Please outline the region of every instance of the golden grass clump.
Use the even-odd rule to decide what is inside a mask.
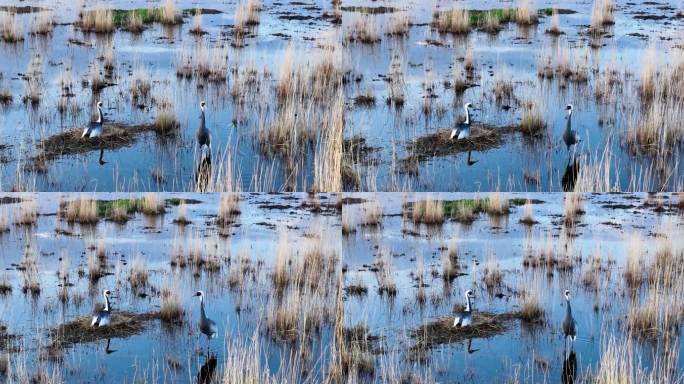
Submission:
[[[356,227],[356,223],[355,216],[350,210],[343,210],[342,215],[342,234],[346,236],[356,232],[357,231]]]
[[[497,102],[507,101],[512,99],[514,95],[514,86],[512,78],[507,66],[504,64],[499,67],[494,77],[494,94]]]
[[[480,21],[480,27],[482,30],[491,34],[496,34],[502,29],[501,24],[499,18],[492,12],[487,12],[483,20]]]
[[[638,288],[641,284],[643,280],[643,272],[642,255],[644,251],[642,236],[637,232],[630,236],[628,250],[625,273],[624,275],[628,285],[633,288]]]
[[[502,193],[497,191],[492,193],[488,196],[486,209],[488,214],[493,215],[507,215],[509,212],[509,201]]]
[[[401,57],[397,54],[393,55],[393,56],[389,66],[388,81],[389,94],[387,100],[388,104],[393,104],[398,107],[402,106],[405,100],[404,89],[405,89],[404,72]]]
[[[210,48],[205,47],[204,43],[200,43],[197,47],[195,55],[196,71],[198,77],[211,81],[221,82],[226,80],[228,71],[228,47],[226,46],[216,45]]]
[[[317,146],[314,158],[314,181],[313,192],[336,191],[342,191],[342,141],[345,121],[344,114],[345,109],[344,98],[344,92],[340,89],[333,101],[332,105],[327,112],[321,128],[319,143]]]
[[[133,72],[131,79],[131,97],[133,102],[144,101],[149,97],[152,88],[149,74],[145,70],[144,66],[140,65],[139,64]]]
[[[190,33],[198,35],[202,35],[204,32],[202,24],[202,13],[200,9],[195,9],[193,20],[193,25],[190,30]]]
[[[654,98],[656,86],[657,66],[658,66],[656,52],[656,47],[655,43],[651,43],[645,53],[641,68],[641,75],[640,92],[642,97],[648,99]]]
[[[175,112],[175,108],[172,102],[168,99],[164,98],[158,102],[158,108],[154,123],[156,131],[161,134],[169,133],[179,127],[179,123]]]
[[[54,17],[53,12],[49,10],[45,10],[36,13],[32,19],[31,24],[30,30],[32,34],[41,35],[46,35],[52,33],[55,25]]]
[[[96,282],[102,277],[103,277],[105,273],[101,265],[99,258],[92,252],[88,257],[87,263],[88,275],[90,282]]]
[[[442,253],[442,276],[445,282],[448,283],[454,279],[459,276],[459,266],[457,261],[457,257],[452,257],[452,250],[450,247],[447,251]],[[451,245],[451,240],[449,244]]]
[[[62,206],[60,212],[61,216],[69,223],[91,224],[97,223],[99,220],[97,213],[97,202],[91,198],[81,197],[80,198],[70,201],[62,203]]]
[[[143,198],[141,210],[143,214],[152,216],[159,215],[165,213],[165,203],[162,198],[161,201],[157,193],[146,193]]]
[[[394,277],[394,273],[392,267],[392,256],[389,250],[384,248],[380,248],[376,257],[375,265],[378,269],[376,276],[378,283],[378,290],[381,295],[386,294],[393,297],[397,292],[397,288]]]
[[[240,197],[239,193],[235,192],[223,192],[220,196],[219,208],[217,220],[217,223],[222,226],[230,225],[235,222],[235,217],[241,213],[239,201],[240,201]]]
[[[556,35],[557,36],[562,34],[563,33],[560,26],[560,15],[557,9],[553,7],[552,15],[550,21],[550,25],[546,32],[552,35]]]
[[[428,198],[424,200],[415,201],[412,206],[412,219],[414,223],[435,224],[442,224],[444,221],[444,209],[442,201],[436,199]]]
[[[592,36],[596,37],[600,36],[605,26],[614,24],[614,15],[615,7],[614,0],[594,0],[591,15],[591,22],[589,30]]]
[[[131,12],[128,17],[127,24],[127,30],[130,32],[135,34],[143,32],[145,28],[142,17],[138,12]]]
[[[12,286],[7,273],[3,272],[0,276],[0,295],[4,295],[10,293],[12,290]]]
[[[290,245],[288,241],[288,236],[286,231],[281,231],[276,248],[276,254],[273,278],[274,285],[279,292],[282,292],[287,286],[290,280],[288,267],[291,261],[290,254]]]
[[[139,255],[133,259],[130,266],[128,279],[132,289],[137,289],[146,286],[149,278],[149,274],[143,258]]]
[[[117,223],[126,223],[131,218],[127,211],[126,207],[122,205],[115,205],[112,209],[112,211],[108,218],[110,220]]]
[[[24,40],[21,24],[17,20],[16,13],[10,12],[0,12],[0,38],[4,41],[10,43],[15,43]]]
[[[362,214],[363,216],[362,221],[362,225],[367,226],[376,226],[382,224],[383,216],[383,210],[381,205],[377,200],[373,200],[366,203],[362,207]]]
[[[299,289],[289,290],[281,305],[270,305],[268,311],[266,320],[267,330],[278,339],[283,340],[295,340],[298,334],[299,328],[299,314],[302,302]]]
[[[113,11],[112,11],[111,7],[102,4],[92,11],[88,11],[80,14],[80,19],[78,23],[82,31],[86,32],[103,33],[110,33],[114,31]]]
[[[243,0],[236,7],[234,31],[237,37],[239,37],[243,35],[248,27],[258,25],[260,21],[261,4],[260,0]]]
[[[38,219],[38,207],[35,201],[29,200],[21,203],[16,207],[14,209],[14,225],[35,225]]]
[[[564,205],[564,220],[566,225],[570,225],[575,223],[578,219],[578,216],[584,214],[584,207],[581,193],[570,192],[565,194]]]
[[[175,323],[181,321],[184,313],[179,296],[176,289],[172,287],[164,287],[161,291],[161,295],[160,316],[161,320],[167,323]]]
[[[435,13],[433,17],[433,24],[440,33],[466,34],[470,32],[470,15],[468,10],[458,7],[456,7],[449,11]]]
[[[520,25],[527,26],[535,24],[538,22],[537,12],[530,0],[519,0],[515,18],[517,23]]]
[[[162,8],[161,16],[160,19],[160,23],[168,25],[173,25],[178,24],[182,22],[182,15],[176,10],[176,6],[174,0],[166,0]]]
[[[546,129],[546,124],[542,115],[542,113],[537,103],[531,101],[524,103],[521,124],[521,131],[528,136],[540,136]]]
[[[388,23],[385,29],[385,33],[388,35],[397,36],[404,36],[408,34],[410,30],[411,23],[410,18],[407,12],[400,12],[390,16]]]
[[[1,235],[6,232],[10,232],[10,226],[8,214],[7,209],[3,208],[0,209],[0,235]]]
[[[541,305],[540,294],[540,290],[534,283],[527,286],[527,280],[525,280],[525,285],[522,290],[521,294],[519,314],[520,319],[529,323],[534,323],[543,321],[545,315],[545,311]]]
[[[532,225],[538,222],[534,219],[533,207],[529,199],[528,199],[524,205],[523,206],[523,213],[520,222],[524,224],[531,225]]]
[[[358,42],[366,44],[373,44],[380,41],[380,32],[378,26],[371,15],[365,15],[361,16],[356,16],[350,24],[349,24],[345,34],[345,40],[349,42]]]
[[[463,64],[457,59],[455,59],[452,66],[452,86],[454,90],[457,94],[461,94],[469,87],[469,83],[465,75],[464,70]]]
[[[492,253],[488,258],[484,270],[484,277],[483,279],[485,284],[488,289],[492,289],[501,285],[503,281],[503,274],[501,271],[499,264],[495,259],[494,255]]]
[[[173,222],[179,225],[183,226],[191,224],[193,222],[188,218],[187,213],[187,206],[188,205],[183,202],[178,206],[178,212],[176,217]]]

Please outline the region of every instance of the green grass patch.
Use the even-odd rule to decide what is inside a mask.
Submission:
[[[169,205],[174,206],[178,206],[181,204],[199,204],[203,202],[201,201],[196,199],[178,198],[170,198],[165,200],[166,204]]]
[[[500,24],[504,24],[517,21],[517,8],[496,8],[498,9],[480,10],[469,10],[469,22],[471,27],[477,27],[484,24],[486,19],[489,15],[493,16]],[[553,8],[544,8],[537,11],[539,16],[551,16],[553,13]],[[450,12],[449,10],[444,12]]]
[[[489,198],[485,197],[485,198],[449,200],[442,201],[443,208],[445,217],[449,217],[456,218],[464,216],[475,215],[488,212],[489,204]],[[525,205],[528,199],[524,198],[509,198],[508,201],[509,207],[517,207]],[[403,208],[409,211],[413,208],[413,203],[406,203]],[[531,204],[539,204],[544,202],[542,200],[530,199]]]
[[[120,199],[116,200],[96,200],[97,210],[97,215],[100,217],[110,217],[116,208],[120,209],[123,208],[127,214],[131,215],[142,210],[143,199]]]
[[[139,8],[135,9],[116,9],[112,10],[113,24],[117,27],[123,27],[128,26],[129,18],[134,15],[138,16],[142,22],[142,23],[146,25],[162,21],[163,10],[160,8]],[[220,11],[209,9],[200,9],[190,8],[182,10],[182,15],[187,16],[193,16],[197,13],[204,14],[215,14],[220,13]]]
[[[121,209],[123,208],[128,215],[132,215],[136,213],[142,212],[144,198],[138,198],[136,199],[99,200],[96,201],[98,217],[103,217],[107,218],[112,216],[115,208]],[[165,199],[165,204],[169,206],[178,206],[183,203],[188,204],[198,204],[202,202],[196,199],[174,198]]]

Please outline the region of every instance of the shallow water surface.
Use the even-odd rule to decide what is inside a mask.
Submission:
[[[14,195],[23,202],[2,201],[3,217],[10,217],[9,229],[1,235],[3,268],[2,275],[2,357],[7,366],[4,377],[15,382],[24,382],[42,373],[57,382],[204,382],[210,372],[215,380],[239,381],[239,372],[250,378],[249,370],[261,371],[260,380],[316,382],[327,374],[330,358],[330,342],[336,307],[325,297],[334,296],[340,244],[339,217],[333,195],[240,195],[239,213],[228,226],[220,224],[217,216],[222,196],[211,194],[155,195],[165,206],[166,214],[153,216],[135,212],[126,223],[115,223],[103,217],[95,224],[69,223],[59,202],[93,198],[104,204],[107,200],[141,198],[135,194],[58,195],[54,194]],[[105,329],[91,338],[92,328],[85,326],[82,336],[72,331],[57,336],[51,332],[84,316],[88,324],[95,304],[103,304],[103,289],[111,290],[113,316],[126,313],[129,318],[123,322],[129,327],[141,316],[152,316],[137,330]],[[317,286],[298,285],[294,282],[304,276],[294,270],[309,254],[328,262]],[[199,290],[205,291],[207,315],[217,323],[218,335],[210,341],[198,331],[200,304],[194,293]],[[282,255],[289,282],[279,290],[272,285],[277,255]],[[158,318],[167,297],[178,304],[183,314],[168,321]],[[34,225],[17,225],[18,217],[33,206],[39,214]],[[275,325],[279,315],[294,317],[291,327]],[[147,277],[143,283],[134,283],[132,272],[141,269]],[[174,223],[182,216],[190,222],[186,226]],[[308,320],[306,327],[299,322],[305,315]],[[99,269],[103,277],[91,277]],[[292,312],[283,314],[282,307]]]
[[[627,263],[633,253],[638,255],[638,274],[656,274],[662,269],[655,260],[666,249],[681,258],[681,218],[676,196],[616,195],[583,195],[582,213],[571,226],[565,223],[566,212],[563,194],[509,194],[511,212],[503,216],[481,213],[471,223],[459,222],[447,217],[443,224],[429,226],[413,222],[411,214],[406,212],[416,200],[437,199],[445,201],[492,197],[486,194],[354,194],[361,199],[344,205],[343,222],[351,228],[343,238],[344,258],[347,270],[345,277],[345,328],[363,330],[361,340],[356,347],[363,363],[360,377],[377,382],[410,377],[419,382],[592,382],[603,358],[608,364],[611,347],[624,353],[617,358],[634,365],[634,369],[661,382],[678,382],[683,376],[681,309],[676,298],[670,308],[663,299],[658,305],[672,309],[678,319],[669,334],[658,324],[655,334],[637,331],[629,325],[636,316],[634,312],[646,307],[651,295],[679,295],[682,281],[676,282],[674,292],[646,282],[634,288],[626,277]],[[452,327],[454,313],[465,304],[464,293],[469,289],[474,292],[473,313],[489,313],[504,319],[507,314],[516,316],[528,302],[536,302],[543,313],[529,320],[501,320],[504,329],[494,331],[476,322],[470,336],[461,336]],[[561,325],[566,312],[564,289],[571,291],[572,312],[579,333],[573,347],[566,349]],[[516,199],[531,199],[531,225],[520,223],[528,207],[513,205]],[[368,225],[368,214],[379,205],[383,215],[378,226]],[[445,319],[446,328],[429,328],[441,319]],[[447,261],[456,269],[448,269],[454,277],[445,279]],[[390,284],[396,287],[395,295],[382,288]],[[666,359],[670,363],[664,370],[661,366]],[[420,344],[426,338],[434,343]],[[567,375],[571,366],[575,375]]]

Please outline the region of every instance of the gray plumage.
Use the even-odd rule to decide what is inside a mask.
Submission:
[[[103,295],[105,300],[105,304],[103,309],[95,313],[92,319],[91,323],[91,327],[102,327],[111,324],[111,310],[109,300],[110,290],[104,290]]]
[[[206,316],[204,302],[204,293],[201,291],[197,291],[195,295],[199,297],[200,299],[201,312],[200,316],[199,327],[200,331],[210,339],[216,337],[217,333],[217,327],[215,322]]]
[[[575,341],[577,333],[577,327],[576,322],[572,315],[570,300],[570,292],[567,290],[565,290],[566,307],[566,311],[564,319],[562,325],[562,329],[564,333],[566,342],[569,338],[573,343]]]
[[[467,290],[465,294],[466,301],[466,305],[465,309],[456,313],[454,320],[453,327],[463,327],[468,326],[472,324],[472,315],[471,300],[474,296],[471,290]]]
[[[456,128],[453,129],[450,136],[450,140],[455,138],[458,140],[464,139],[470,137],[470,127],[471,123],[470,116],[470,109],[472,106],[472,104],[468,103],[464,105],[466,116],[465,121],[457,124]]]
[[[88,126],[84,130],[83,135],[82,133],[82,138],[92,138],[97,137],[101,135],[103,130],[103,117],[101,109],[102,103],[100,100],[96,104],[98,112],[98,119],[94,122],[90,122]]]
[[[205,106],[206,104],[203,100],[200,104],[201,112],[200,121],[197,132],[197,139],[198,145],[203,156],[210,155],[210,140],[211,138],[210,131],[207,129],[205,119]]]
[[[566,108],[568,112],[568,116],[566,118],[566,127],[563,134],[563,139],[569,152],[570,146],[575,145],[579,142],[579,138],[576,131],[573,130],[571,126],[571,120],[572,118],[573,106],[569,103]]]

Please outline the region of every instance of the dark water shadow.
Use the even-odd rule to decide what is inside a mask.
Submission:
[[[580,169],[580,165],[577,157],[573,157],[570,161],[570,158],[566,166],[565,171],[562,177],[562,187],[565,192],[573,191],[576,183],[578,174]]]
[[[564,361],[563,364],[561,374],[561,383],[566,384],[570,384],[575,383],[577,368],[576,354],[573,350]]]
[[[198,373],[197,378],[197,384],[207,384],[211,383],[214,376],[217,365],[217,360],[215,354],[208,354],[205,363],[201,367]]]

